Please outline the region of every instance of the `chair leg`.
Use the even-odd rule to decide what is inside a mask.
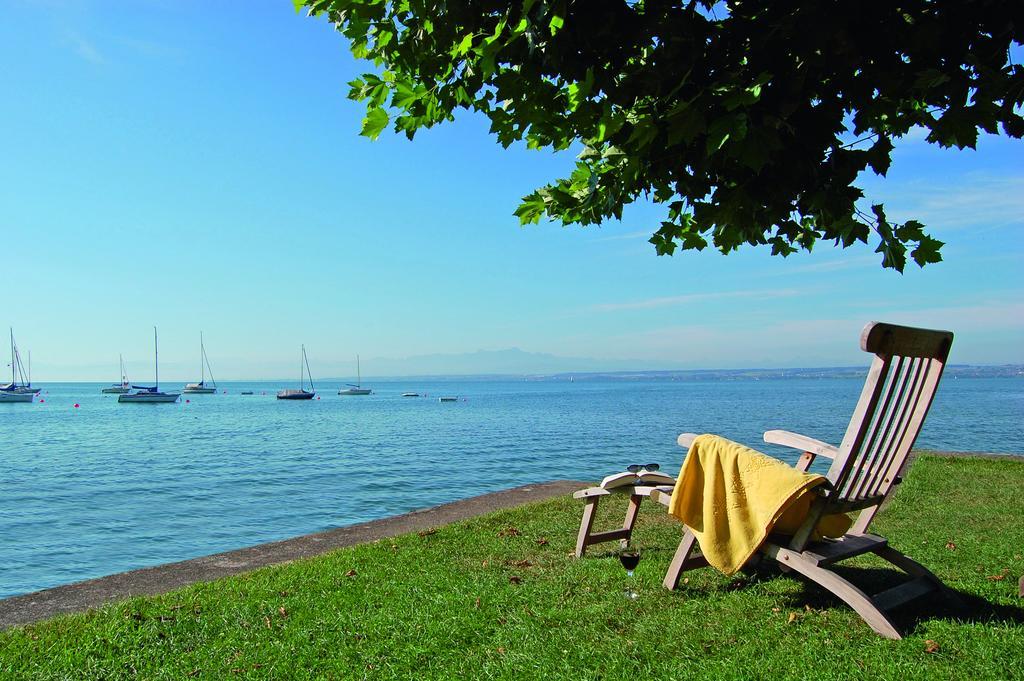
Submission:
[[[620,544],[624,549],[631,538],[632,532],[638,516],[641,502],[643,497],[639,495],[631,495],[628,504],[622,528],[626,533],[626,536],[620,540]]]
[[[886,613],[877,607],[872,598],[848,581],[831,571],[812,564],[795,551],[771,545],[767,547],[767,554],[784,565],[812,580],[841,599],[857,612],[874,631],[883,637],[899,641],[902,637]]]
[[[696,536],[687,528],[686,528],[682,539],[677,549],[662,584],[671,591],[676,589],[682,573],[696,544]]]
[[[956,607],[963,607],[963,602],[955,592],[951,589],[936,575],[919,563],[887,545],[877,548],[872,552],[913,577],[922,577],[933,583],[938,591],[943,595]]]
[[[591,497],[586,499],[576,544],[575,555],[578,559],[585,554],[586,548],[589,543],[590,536],[598,504],[600,497]]]

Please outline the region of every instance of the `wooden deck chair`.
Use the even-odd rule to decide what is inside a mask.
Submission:
[[[827,475],[829,484],[821,486],[805,522],[792,538],[771,536],[759,549],[759,553],[807,577],[845,601],[881,636],[895,640],[902,637],[885,612],[934,590],[957,600],[933,572],[889,546],[886,539],[866,532],[879,507],[901,480],[899,475],[921,429],[943,371],[953,337],[950,332],[919,329],[874,322],[865,326],[861,338],[862,350],[876,354],[842,443],[838,448],[812,438],[776,429],[763,434],[765,442],[803,451],[796,468],[805,472],[818,455],[833,459]],[[828,568],[838,562],[870,551],[911,575],[911,580],[871,597]],[[708,565],[696,550],[694,535],[687,528],[663,583],[669,589],[675,589],[684,570]],[[812,532],[823,514],[860,511],[847,535],[837,540],[811,541]],[[656,501],[668,505],[671,494],[659,491],[651,495]],[[680,434],[678,444],[688,447],[696,435]]]

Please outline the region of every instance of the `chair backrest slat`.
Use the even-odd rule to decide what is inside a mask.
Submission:
[[[874,458],[869,468],[870,474],[863,477],[863,484],[855,493],[856,498],[872,497],[880,493],[881,484],[907,431],[909,420],[920,397],[927,366],[929,361],[921,358],[900,358],[905,360],[904,372],[891,410],[887,415],[886,431],[881,438]]]
[[[913,360],[897,356],[895,366],[891,367],[882,390],[883,397],[880,406],[874,413],[863,448],[864,456],[857,475],[847,485],[848,497],[855,500],[863,497],[873,472],[877,470],[886,454],[886,447],[893,424],[892,415],[898,407],[906,385],[903,380]]]
[[[833,486],[827,499],[837,503],[873,503],[888,494],[918,435],[932,401],[947,358],[953,333],[920,329],[871,322],[865,327],[861,340],[862,349],[876,354],[858,403],[838,453],[827,476]]]
[[[922,377],[922,384],[917,402],[909,413],[909,420],[900,440],[897,445],[899,455],[891,462],[884,478],[879,481],[878,488],[883,489],[887,492],[899,473],[917,438],[931,405],[945,365],[945,359],[940,361],[934,359],[925,361],[926,369]]]

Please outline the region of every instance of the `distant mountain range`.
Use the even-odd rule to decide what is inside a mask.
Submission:
[[[392,358],[363,359],[364,377],[427,377],[492,378],[496,376],[514,376],[537,380],[624,380],[732,380],[770,378],[808,378],[863,377],[868,366],[846,367],[764,369],[697,369],[667,366],[664,360],[618,360],[566,357],[511,348],[503,350],[483,350],[470,353],[421,355],[398,359]],[[947,376],[970,377],[1024,377],[1024,365],[977,366],[973,365],[952,365],[947,368]],[[338,371],[337,367],[329,367],[328,372]]]

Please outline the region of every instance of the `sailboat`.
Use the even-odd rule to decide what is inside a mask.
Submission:
[[[109,394],[125,394],[130,392],[132,386],[127,376],[123,360],[123,356],[119,355],[121,378],[122,379],[120,384],[114,384],[101,390],[102,393]]]
[[[357,384],[345,384],[350,387],[338,390],[338,395],[368,395],[372,393],[372,389],[361,387],[361,376],[359,356],[357,354]]]
[[[126,402],[137,403],[172,403],[178,401],[180,394],[176,392],[166,393],[160,391],[158,381],[159,377],[158,368],[158,351],[157,330],[154,325],[154,350],[155,384],[153,387],[131,386],[135,391],[118,395],[118,403]]]
[[[188,383],[182,392],[190,394],[212,394],[217,392],[217,385],[212,373],[205,350],[202,333],[201,331],[201,380],[197,383]],[[210,368],[211,377],[212,387],[205,384],[205,370]]]
[[[10,330],[12,380],[9,384],[0,386],[0,402],[32,402],[35,396],[41,389],[31,387],[30,381],[26,381],[24,368],[13,336],[13,329]]]
[[[308,365],[308,361],[304,347],[302,344],[302,361],[300,364],[300,389],[286,389],[282,390],[277,393],[277,399],[292,400],[307,400],[311,399],[316,395]],[[303,370],[310,378],[310,391],[305,390]]]

